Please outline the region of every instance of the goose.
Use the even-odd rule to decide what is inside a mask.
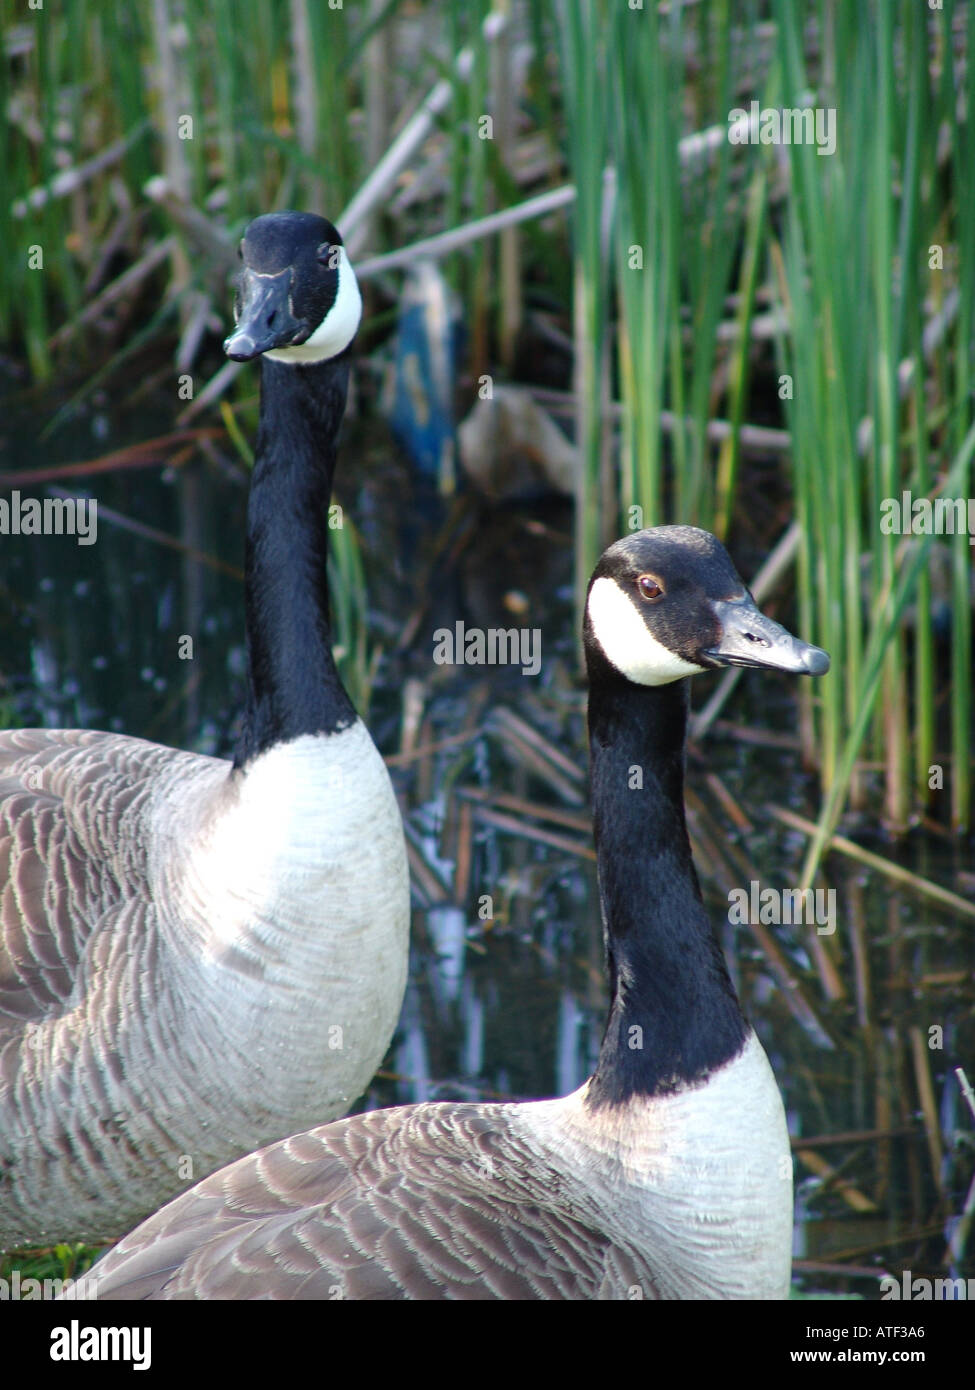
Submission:
[[[260,423],[247,509],[245,577],[247,680],[244,716],[232,763],[113,733],[35,729],[0,734],[0,862],[5,870],[0,905],[0,1250],[60,1241],[115,1239],[191,1182],[256,1147],[346,1111],[368,1085],[395,1029],[405,987],[408,949],[409,885],[402,821],[385,765],[339,680],[331,649],[326,560],[337,433],[346,400],[350,345],[362,312],[356,279],[337,229],[318,215],[290,212],[257,217],[244,232],[230,358],[262,358]]]
[[[611,1005],[594,1075],[577,1091],[560,1099],[513,1103],[424,1103],[368,1112],[292,1135],[215,1173],[159,1211],[95,1264],[89,1277],[98,1299],[258,1298],[479,1299],[785,1298],[789,1287],[792,1216],[792,1164],[782,1101],[764,1051],[741,1009],[701,897],[685,827],[683,777],[689,675],[731,664],[806,674],[825,673],[830,658],[759,612],[718,539],[694,527],[664,525],[625,537],[603,553],[589,584],[584,624],[594,832]]]

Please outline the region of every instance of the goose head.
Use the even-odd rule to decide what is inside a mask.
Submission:
[[[583,638],[591,673],[598,673],[604,664],[627,681],[644,686],[661,686],[710,669],[733,665],[776,669],[795,674],[822,675],[829,669],[829,654],[800,640],[759,610],[721,543],[710,533],[691,526],[662,526],[641,531],[616,542],[605,551],[593,573],[588,592]]]
[[[234,310],[236,329],[224,342],[225,353],[235,361],[248,361],[259,355],[297,366],[313,364],[339,356],[350,345],[361,319],[361,299],[357,281],[338,231],[328,220],[313,214],[288,211],[260,216],[247,226],[238,250],[243,265],[238,279]]]

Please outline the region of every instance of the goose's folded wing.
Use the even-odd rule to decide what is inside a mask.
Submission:
[[[626,1252],[614,1248],[563,1190],[565,1177],[551,1168],[510,1119],[517,1106],[422,1105],[366,1114],[300,1134],[229,1165],[165,1207],[126,1238],[90,1271],[97,1298],[332,1299],[547,1299],[626,1297],[629,1286],[647,1282]]]
[[[0,734],[0,1034],[57,1013],[70,999],[88,936],[104,915],[145,882],[145,856],[138,832],[140,810],[159,760],[167,751],[153,744],[116,735],[83,731],[18,730]]]

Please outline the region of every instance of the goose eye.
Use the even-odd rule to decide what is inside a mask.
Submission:
[[[654,577],[649,575],[642,575],[637,580],[637,586],[642,597],[649,601],[654,601],[663,596],[664,591],[662,587]]]
[[[317,249],[316,256],[319,263],[331,269],[335,269],[335,249],[330,243],[322,243]]]

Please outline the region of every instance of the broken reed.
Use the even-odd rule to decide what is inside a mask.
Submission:
[[[146,198],[145,184],[162,172],[182,200],[236,231],[260,209],[303,206],[333,213],[345,206],[367,169],[365,124],[349,115],[363,109],[369,42],[400,19],[398,3],[338,9],[316,0],[257,0],[243,7],[231,0],[202,0],[189,6],[174,0],[140,0],[123,6],[78,0],[71,5],[5,13],[0,32],[0,102],[9,119],[0,175],[0,236],[7,251],[0,283],[0,341],[26,353],[35,379],[46,380],[55,368],[50,336],[78,313],[106,278],[102,257],[134,262],[173,228],[169,216]],[[484,86],[487,59],[480,55],[474,81],[459,93],[444,129],[451,132],[450,197],[459,216],[484,205],[496,172],[471,120],[487,108]],[[443,73],[436,5],[424,19],[432,41],[405,55],[393,40],[385,49],[387,89],[408,70],[410,90],[423,95]],[[170,256],[170,295],[199,287],[213,266],[177,241]],[[464,43],[477,33],[478,16],[489,8],[486,0],[472,6],[449,0],[453,28]],[[390,106],[386,131],[374,121],[368,139],[391,142],[400,113]],[[43,274],[28,268],[28,247],[42,248]],[[126,324],[125,337],[144,326]],[[484,295],[487,271],[478,270]]]

